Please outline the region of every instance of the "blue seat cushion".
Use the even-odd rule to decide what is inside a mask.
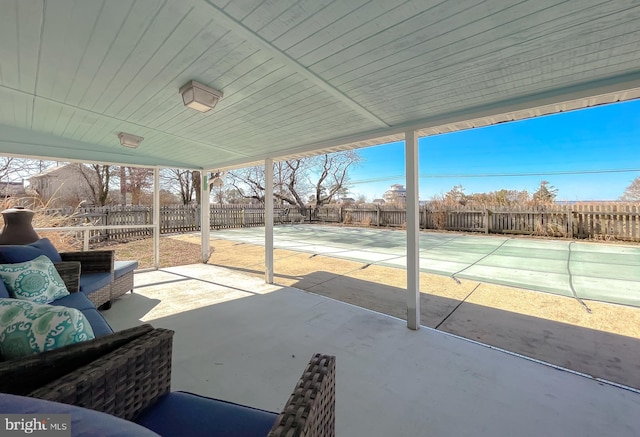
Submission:
[[[108,414],[75,406],[38,399],[8,394],[0,393],[0,411],[4,414],[19,414],[23,415],[36,414],[69,414],[71,418],[70,435],[74,437],[79,436],[129,437],[133,436],[146,437],[158,437],[158,435],[148,429],[129,421],[124,420]],[[40,433],[34,431],[33,436]],[[26,435],[21,432],[17,435]]]
[[[117,279],[128,273],[133,271],[138,268],[138,261],[114,261],[114,275],[115,279]]]
[[[181,437],[185,436],[196,437],[206,436],[213,437],[224,436],[247,437],[263,437],[267,435],[277,419],[278,414],[184,392],[173,392],[163,396],[154,404],[141,413],[135,422],[165,437]]]
[[[53,263],[61,262],[61,256],[50,241],[46,238],[43,238],[35,242],[27,245],[4,245],[0,246],[0,263],[4,263],[6,264],[30,261],[41,255],[44,255],[51,259]]]
[[[91,273],[81,273],[80,278],[80,291],[86,294],[90,294],[104,287],[109,285],[112,281],[112,276],[110,272],[93,272]]]
[[[63,306],[77,309],[81,311],[89,309],[95,309],[95,305],[91,302],[85,294],[81,293],[70,293],[69,295],[56,300],[50,303],[52,304],[50,305]]]
[[[86,309],[81,311],[89,322],[96,338],[109,334],[114,332],[108,323],[97,309],[93,308],[91,309]]]

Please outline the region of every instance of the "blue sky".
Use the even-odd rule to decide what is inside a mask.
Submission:
[[[616,200],[635,177],[640,176],[640,101],[636,100],[482,128],[423,138],[419,141],[420,179],[420,200],[427,200],[435,195],[447,192],[455,185],[462,184],[467,194],[505,189],[511,189],[535,191],[541,180],[546,180],[558,189],[557,200]],[[351,172],[351,197],[365,195],[368,201],[381,197],[391,184],[404,184],[404,142],[399,142],[358,150],[364,161]],[[486,177],[489,174],[519,174],[523,173],[552,173],[543,175]],[[595,172],[580,174],[552,174],[559,172]],[[630,169],[635,171],[623,172],[604,172]]]

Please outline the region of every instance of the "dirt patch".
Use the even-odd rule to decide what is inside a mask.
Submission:
[[[200,241],[196,242],[168,237],[164,237],[160,239],[160,267],[166,267],[199,263],[202,259]],[[152,268],[154,263],[154,245],[152,237],[147,239],[132,241],[126,243],[109,245],[103,248],[115,250],[115,256],[116,260],[129,260],[136,259],[139,263],[139,269]]]

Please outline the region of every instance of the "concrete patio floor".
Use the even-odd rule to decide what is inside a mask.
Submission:
[[[455,281],[451,277],[420,272],[421,325],[426,326],[610,381],[640,389],[640,308],[592,301],[587,301],[589,312],[574,298],[463,279]],[[406,272],[402,269],[276,248],[274,252],[274,280],[278,285],[297,288],[402,319],[406,318]],[[265,254],[263,246],[223,239],[211,239],[214,250],[208,263],[252,275],[262,280],[264,276]],[[199,244],[200,235],[177,235],[172,238]]]
[[[112,309],[104,313],[110,324],[118,330],[144,322],[176,331],[173,356],[173,389],[190,391],[274,411],[282,407],[312,353],[321,352],[337,355],[337,434],[347,436],[463,436],[467,435],[560,436],[634,436],[640,434],[640,393],[527,359],[428,328],[410,332],[402,320],[293,288],[265,284],[258,278],[211,265],[197,264],[135,274],[136,291],[114,301]]]

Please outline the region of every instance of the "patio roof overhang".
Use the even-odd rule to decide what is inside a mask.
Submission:
[[[0,5],[0,154],[135,165],[203,169],[236,167],[271,159],[398,141],[411,129],[424,136],[640,97],[640,5],[629,0],[565,2],[560,0],[515,3],[507,0],[444,2],[391,0],[367,2],[359,0],[278,2],[213,0],[163,1],[157,0],[108,2],[59,0],[55,2],[8,0]],[[178,89],[192,79],[224,92],[224,96],[215,109],[204,114],[183,106]],[[121,131],[145,137],[138,149],[122,148],[116,136]]]
[[[409,328],[419,328],[418,185],[418,138],[640,97],[640,4],[632,0],[607,0],[515,2],[505,0],[455,2],[388,0],[303,1],[145,0],[112,2],[59,0],[8,0],[0,3],[0,154],[66,160],[155,167],[155,205],[159,204],[159,167],[211,170],[245,166],[291,157],[378,144],[405,139],[407,178],[407,303]],[[212,112],[200,113],[184,106],[178,90],[192,79],[225,94]],[[266,202],[266,282],[273,282],[273,206]],[[136,149],[121,146],[117,135],[121,131],[145,138]],[[202,227],[203,260],[208,259],[209,228]],[[207,175],[203,172],[202,199],[209,199]],[[202,222],[209,219],[209,203],[202,203]],[[266,173],[267,199],[273,182],[271,171]],[[158,231],[155,231],[155,259],[158,266]],[[155,207],[154,224],[158,227],[159,213]]]

